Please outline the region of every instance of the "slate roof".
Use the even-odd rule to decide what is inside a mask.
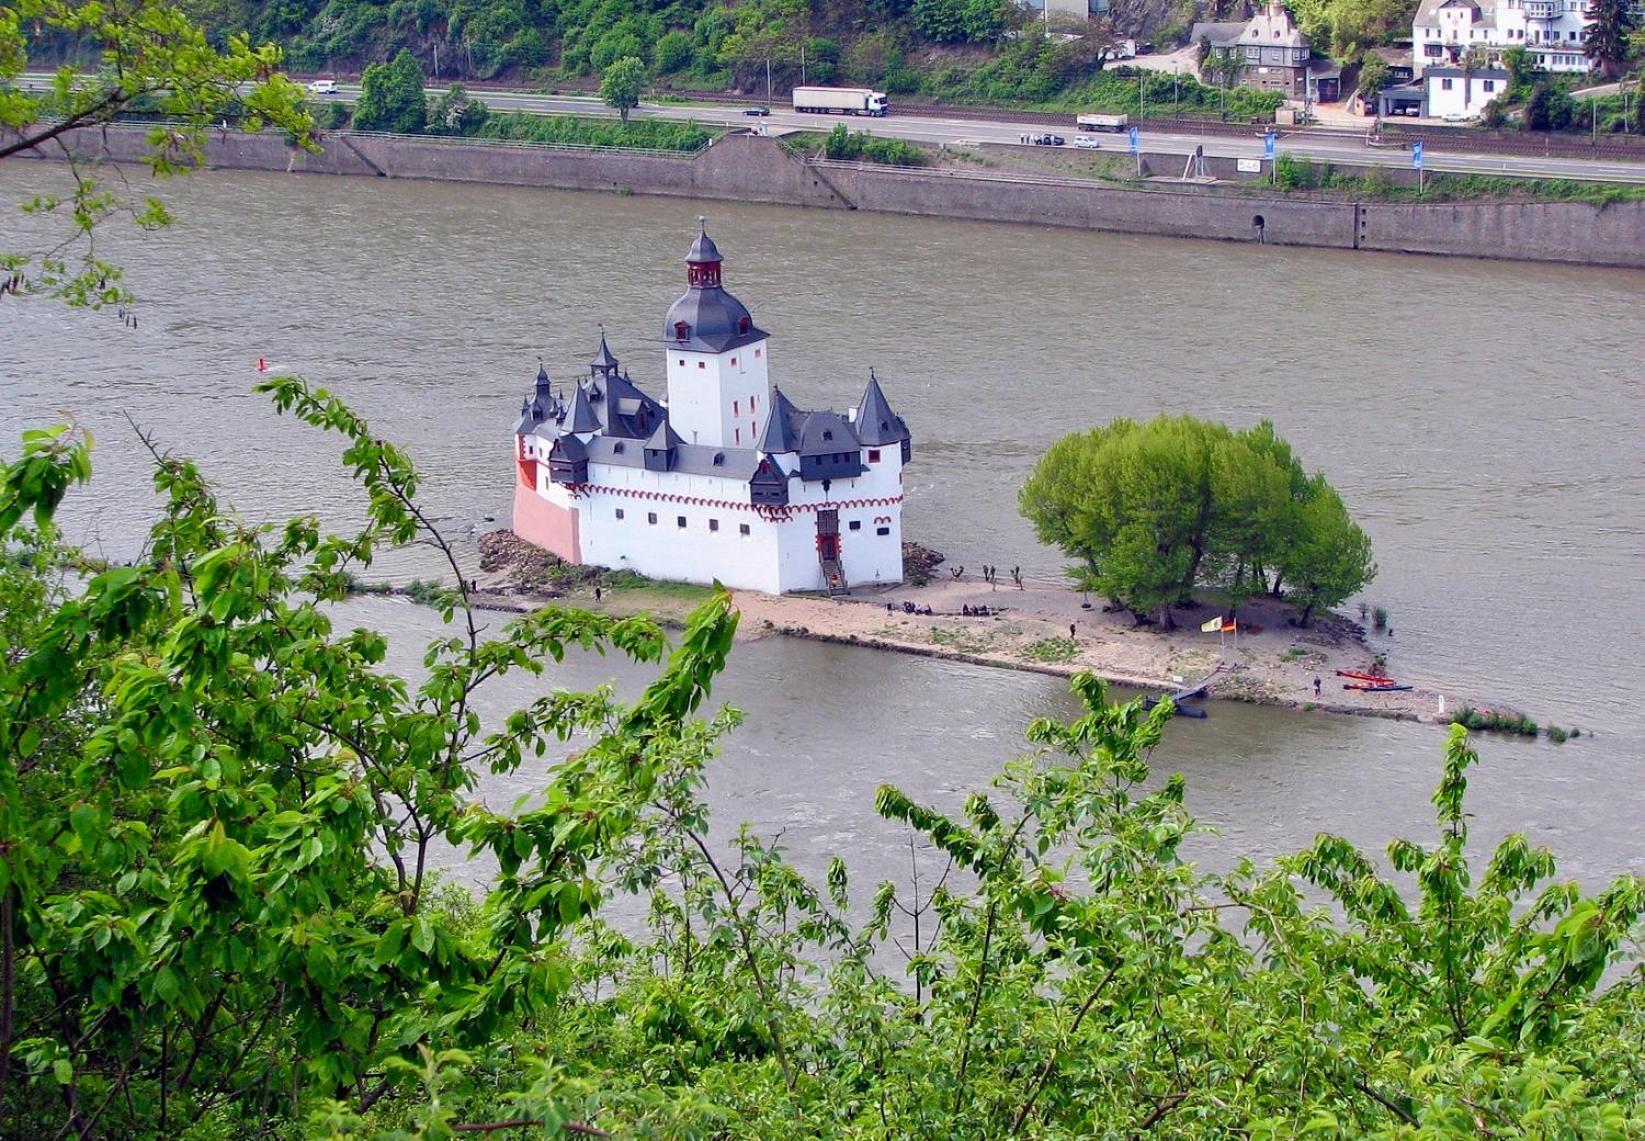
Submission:
[[[767,337],[767,333],[754,326],[749,309],[721,286],[691,286],[670,308],[665,319],[663,339],[671,345],[696,351],[723,352]],[[677,326],[681,321],[689,327],[687,337],[682,340],[677,335]]]
[[[1298,29],[1281,3],[1270,3],[1266,9],[1256,14],[1246,25],[1238,40],[1238,44],[1304,48],[1308,47],[1308,42]]]
[[[758,444],[758,449],[771,455],[798,451],[798,435],[795,425],[801,414],[780,390],[773,385],[772,397],[765,427]]]
[[[700,231],[689,252],[686,260],[688,264],[694,263],[698,264],[723,261],[722,256],[713,240],[706,234],[705,225]]]
[[[676,446],[671,472],[707,476],[717,476],[744,482],[752,478],[759,465],[759,457],[752,448],[724,448],[680,442]],[[597,435],[587,446],[590,462],[637,468],[644,467],[643,447],[631,440],[625,441]],[[614,450],[620,445],[624,447],[621,452]]]
[[[810,456],[855,451],[860,448],[861,444],[851,426],[841,414],[831,411],[814,411],[800,414],[802,418],[798,427],[800,456]]]
[[[666,420],[660,424],[652,435],[645,441],[644,448],[653,451],[666,450],[676,448],[682,443],[681,439]]]
[[[557,419],[562,410],[552,393],[546,367],[540,363],[533,394],[523,402],[520,417],[515,426],[515,435],[530,435],[539,424]]]
[[[605,388],[601,400],[597,402],[605,433],[632,439],[646,439],[666,417],[666,411],[661,403],[641,390],[626,376],[613,372],[605,378]]]
[[[560,423],[562,430],[569,433],[586,433],[599,431],[601,425],[586,391],[580,383],[573,387],[573,392]]]
[[[551,459],[555,458],[573,462],[585,459],[588,454],[588,449],[576,435],[565,434],[557,437],[551,446],[549,452]]]
[[[591,372],[596,371],[610,373],[618,367],[618,359],[611,353],[605,336],[602,331],[599,348],[595,357],[590,363]]]
[[[876,378],[871,370],[869,382],[857,406],[852,423],[856,435],[863,445],[872,447],[909,440],[911,436],[905,422],[893,412]]]
[[[1202,40],[1208,40],[1213,49],[1227,49],[1236,46],[1246,27],[1246,22],[1242,21],[1232,22],[1198,22],[1193,24],[1190,36],[1190,43],[1197,46]]]
[[[1495,0],[1434,0],[1421,0],[1418,10],[1413,22],[1417,26],[1439,26],[1441,22],[1438,13],[1445,8],[1469,8],[1473,10],[1471,26],[1478,27],[1494,27],[1497,4]]]

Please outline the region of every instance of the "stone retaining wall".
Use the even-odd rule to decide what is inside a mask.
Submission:
[[[1137,189],[1073,180],[1014,181],[998,176],[900,170],[867,164],[814,166],[790,154],[771,138],[739,133],[726,136],[695,156],[567,150],[341,133],[329,136],[322,154],[312,155],[287,147],[278,136],[224,132],[209,139],[207,164],[222,168],[455,181],[747,201],[1011,222],[1170,236],[1645,268],[1645,200],[1600,207],[1579,203],[1358,203],[1219,192],[1212,186]],[[136,161],[145,149],[143,128],[115,127],[77,132],[69,144],[80,154],[122,162]],[[1180,169],[1181,156],[1144,156],[1163,173]]]

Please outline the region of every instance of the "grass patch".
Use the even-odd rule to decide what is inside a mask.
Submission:
[[[693,121],[677,122],[639,118],[625,125],[616,120],[579,118],[574,116],[543,116],[520,113],[499,113],[491,116],[476,137],[487,139],[567,145],[663,150],[693,153],[708,145],[712,133]]]
[[[1311,652],[1303,647],[1293,647],[1288,649],[1281,655],[1280,660],[1283,663],[1293,662],[1305,657]]]
[[[1023,648],[1021,655],[1025,660],[1049,664],[1062,664],[1072,661],[1078,652],[1078,644],[1071,639],[1059,637],[1051,637],[1039,640]]]
[[[990,653],[993,648],[993,639],[991,635],[980,635],[968,630],[945,627],[934,627],[928,633],[929,640],[934,644],[966,654],[976,655]]]
[[[1474,731],[1488,731],[1535,737],[1539,731],[1537,723],[1525,715],[1511,712],[1478,709],[1464,705],[1453,713],[1452,721]]]

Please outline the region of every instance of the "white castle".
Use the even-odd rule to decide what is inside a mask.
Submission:
[[[568,395],[555,393],[544,367],[515,427],[517,470],[512,529],[518,536],[573,563],[631,570],[653,578],[723,584],[776,594],[806,590],[838,592],[859,584],[892,584],[902,580],[903,469],[911,457],[911,438],[904,421],[892,411],[872,371],[858,405],[844,413],[798,410],[769,379],[768,334],[756,326],[748,309],[722,286],[722,255],[703,229],[687,255],[687,290],[668,310],[663,329],[667,397],[661,402],[635,386],[601,337],[598,353]]]

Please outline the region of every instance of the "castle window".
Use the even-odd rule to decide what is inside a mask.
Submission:
[[[890,532],[890,528],[886,526],[881,526],[876,529],[876,534],[880,536],[889,536]]]
[[[733,411],[734,416],[739,415],[740,413],[740,401],[734,400]]]
[[[732,357],[730,360],[730,366],[737,366],[738,362],[738,358]]]
[[[712,465],[718,467],[724,465],[725,457],[723,452],[716,452],[712,459]]]
[[[734,443],[740,444],[740,428],[734,428]]]
[[[685,358],[678,358],[678,365],[682,367],[686,364]]]
[[[687,517],[682,515],[677,517],[677,527],[682,529],[687,527]]]
[[[649,524],[654,525],[658,522],[658,518],[656,512],[649,512],[647,518]]]
[[[825,430],[822,434],[822,438],[826,441],[831,441],[833,437],[831,430]]]
[[[698,363],[698,369],[706,369],[706,362],[700,360],[696,363]]]
[[[757,395],[750,396],[750,407],[751,415],[757,411]]]
[[[711,518],[708,522],[708,528],[710,532],[719,532],[719,520]]]
[[[621,508],[616,508],[614,513],[616,520],[623,520],[625,517],[625,511]]]
[[[624,453],[625,449],[624,443],[621,441],[615,441],[613,444],[613,452],[616,454],[620,454]]]
[[[746,523],[739,524],[739,534],[744,537],[748,537],[751,532],[750,525]]]
[[[751,327],[751,318],[747,315],[743,315],[738,322],[738,329],[739,333],[744,334],[748,332]]]
[[[861,520],[854,520],[849,522],[849,531],[859,531],[861,528]]]
[[[756,347],[755,354],[756,358],[760,358],[762,356],[763,350]]]
[[[676,339],[680,341],[688,340],[690,328],[689,323],[684,321],[675,322],[674,328]]]
[[[868,455],[868,459],[870,463],[878,463],[881,459],[881,451],[878,449],[870,449]]]

